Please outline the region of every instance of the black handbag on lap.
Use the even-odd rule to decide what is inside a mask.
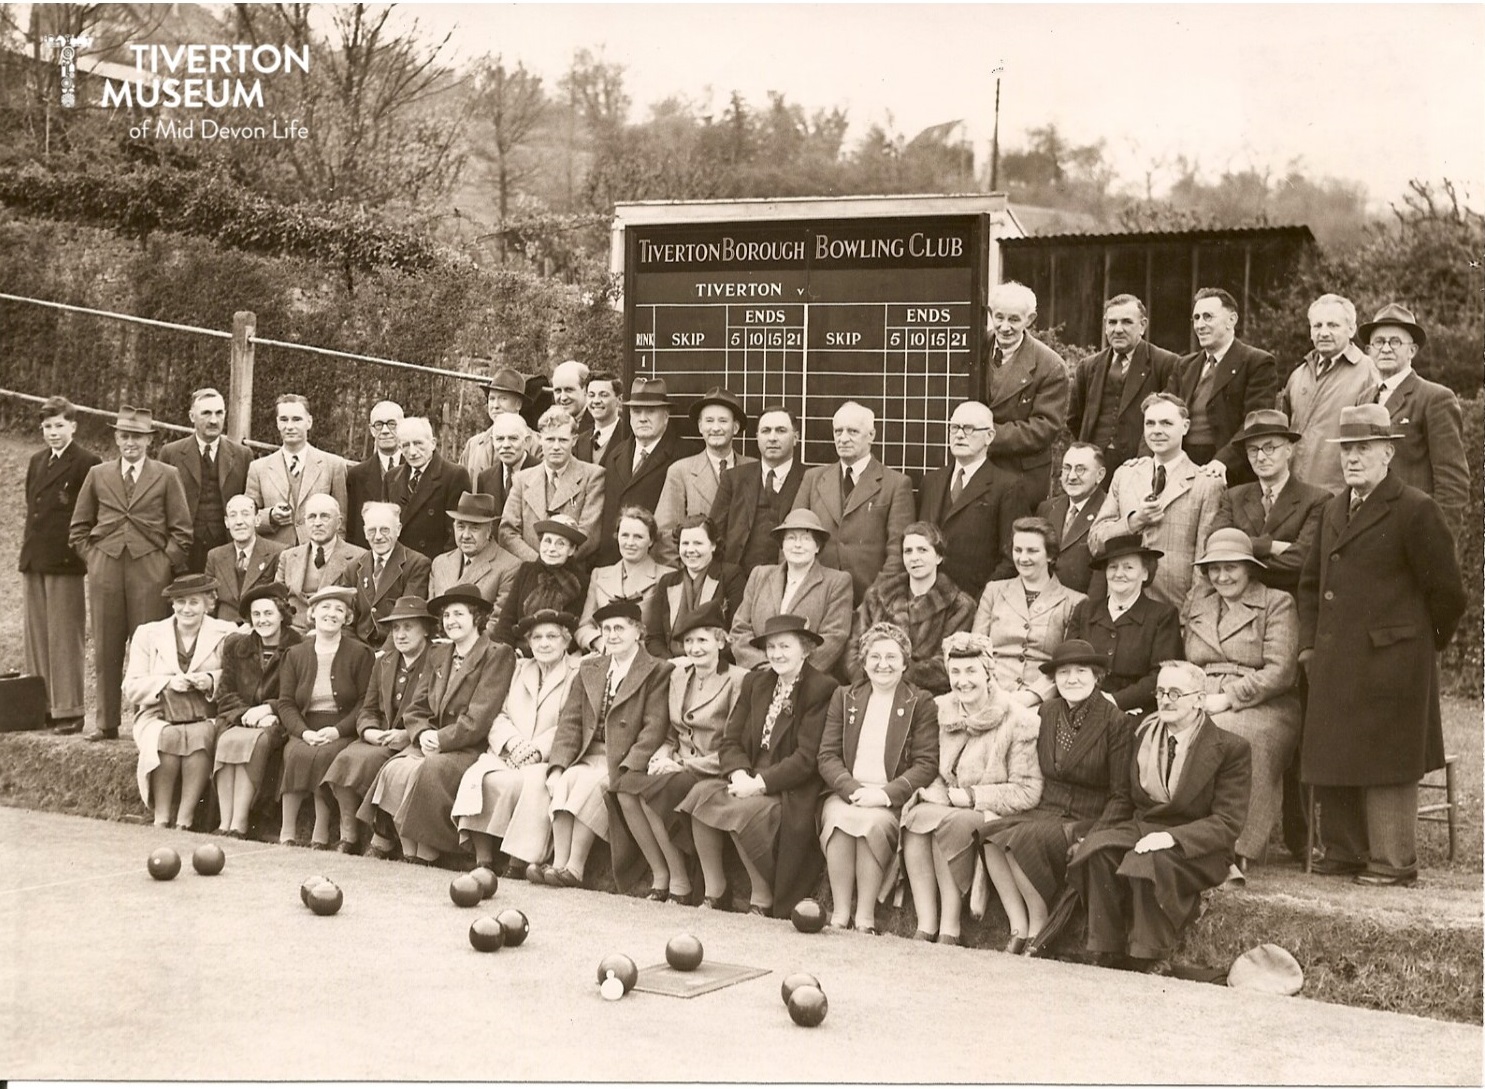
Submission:
[[[178,692],[168,687],[162,690],[161,699],[161,713],[166,722],[173,724],[183,724],[201,721],[214,717],[214,710],[211,703],[203,693],[196,689],[192,689],[186,692]]]

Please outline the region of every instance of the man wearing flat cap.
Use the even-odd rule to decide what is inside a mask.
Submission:
[[[630,396],[624,402],[630,424],[630,436],[605,460],[604,503],[593,564],[599,566],[617,563],[619,556],[616,535],[619,511],[627,506],[638,506],[656,512],[670,466],[695,450],[668,426],[671,406],[665,380],[639,377],[634,380]]]
[[[1412,367],[1417,354],[1426,344],[1426,333],[1407,308],[1392,302],[1378,311],[1375,317],[1358,330],[1358,338],[1367,346],[1382,378],[1376,400],[1388,409],[1393,431],[1398,434],[1391,470],[1402,482],[1429,494],[1436,500],[1451,531],[1460,538],[1467,514],[1470,483],[1468,461],[1462,438],[1462,409],[1455,393],[1443,385],[1423,379]]]
[[[89,741],[117,738],[121,716],[121,690],[126,642],[141,623],[166,618],[172,611],[162,593],[174,573],[184,570],[192,540],[192,519],[183,484],[176,469],[147,457],[150,441],[156,432],[150,411],[122,405],[115,421],[115,439],[121,458],[100,463],[89,470],[77,499],[69,529],[69,544],[87,563],[88,600],[95,660],[95,722],[84,735]]]
[[[754,463],[755,459],[740,455],[734,443],[746,430],[747,418],[742,402],[729,391],[721,387],[712,387],[691,406],[690,417],[704,443],[704,449],[699,453],[678,460],[669,467],[655,513],[660,535],[652,552],[657,560],[668,565],[677,565],[677,547],[671,533],[682,520],[693,515],[709,515],[712,510],[722,474],[735,466]]]
[[[1301,779],[1315,788],[1324,858],[1313,865],[1316,873],[1352,877],[1362,886],[1411,885],[1417,878],[1415,831],[1418,779],[1444,765],[1437,655],[1451,639],[1467,604],[1451,535],[1435,499],[1403,482],[1391,468],[1400,436],[1383,405],[1372,404],[1342,409],[1338,437],[1347,489],[1325,504],[1317,544],[1308,556],[1299,581],[1300,661],[1310,680],[1301,751]]]

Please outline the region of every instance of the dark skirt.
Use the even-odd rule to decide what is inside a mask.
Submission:
[[[322,745],[312,746],[296,737],[290,737],[284,747],[282,776],[278,792],[280,797],[288,793],[305,793],[317,789],[337,756],[351,744],[351,739],[342,737]],[[335,725],[342,717],[334,712],[315,712],[304,715],[308,729],[315,730]]]
[[[398,831],[401,836],[418,844],[441,852],[457,850],[459,846],[458,830],[451,815],[455,797],[464,772],[474,764],[479,754],[473,750],[451,752],[439,752],[423,756],[422,768],[413,783],[403,805],[403,812],[398,823]]]
[[[1052,904],[1065,883],[1068,846],[1093,825],[1093,821],[1078,821],[1067,819],[1061,812],[1033,810],[999,819],[987,826],[982,835],[984,841],[999,847],[1012,857],[1046,904]]]
[[[385,746],[372,744],[361,740],[356,740],[341,752],[332,763],[322,780],[326,786],[337,786],[350,791],[362,798],[371,787],[384,764],[397,752]]]
[[[690,814],[692,819],[733,836],[739,850],[754,868],[772,883],[775,875],[777,841],[782,819],[782,804],[780,796],[766,794],[740,799],[729,795],[725,781],[718,779],[706,779],[698,782],[678,805],[678,810]]]

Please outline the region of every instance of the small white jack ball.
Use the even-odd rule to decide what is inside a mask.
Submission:
[[[618,1001],[624,997],[625,991],[622,981],[611,972],[600,986],[600,993],[602,998],[609,1001]]]

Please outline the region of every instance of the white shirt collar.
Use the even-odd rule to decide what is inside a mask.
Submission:
[[[1407,365],[1391,376],[1383,379],[1381,385],[1389,394],[1397,389],[1400,384],[1411,374],[1413,369],[1411,365]]]
[[[128,471],[131,467],[137,473],[141,471],[146,458],[142,457],[135,461],[130,461],[121,457],[121,472]]]
[[[843,468],[847,467],[851,470],[853,481],[859,481],[871,458],[871,454],[869,453],[853,463],[837,462]]]
[[[389,472],[397,468],[401,464],[399,453],[384,454],[378,450],[377,455],[381,465],[383,473]]]
[[[1271,484],[1258,480],[1261,490],[1268,491],[1276,497],[1287,485],[1292,475],[1290,471],[1286,470],[1278,481]]]
[[[1024,332],[1010,348],[1002,348],[998,341],[994,341],[995,351],[999,353],[1002,359],[1008,359],[1016,353],[1024,343],[1027,334]]]
[[[206,456],[208,451],[214,451],[219,448],[220,437],[210,442],[204,442],[197,436],[198,451],[201,453],[202,457]]]
[[[985,463],[988,459],[987,453],[983,453],[974,461],[966,465],[961,466],[956,459],[955,464],[956,470],[962,468],[964,482],[967,483]]]
[[[772,468],[762,461],[759,462],[762,477],[766,483],[767,476],[770,471],[774,472],[781,487],[783,479],[784,481],[792,470],[794,461],[792,458]]]
[[[612,422],[604,426],[599,426],[595,420],[594,432],[595,440],[601,445],[606,445],[619,423],[617,416]]]
[[[54,460],[63,456],[73,443],[70,439],[62,448],[54,450],[50,450],[50,457]]]
[[[1219,350],[1213,350],[1206,352],[1219,364],[1235,342],[1235,338]]]

